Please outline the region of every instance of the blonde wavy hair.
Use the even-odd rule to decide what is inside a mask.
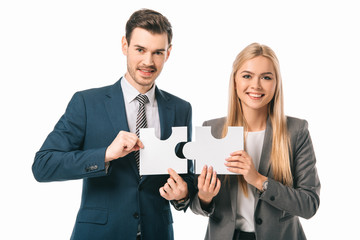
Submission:
[[[227,119],[223,129],[222,136],[225,137],[229,126],[244,126],[244,132],[247,133],[248,126],[245,117],[243,113],[241,100],[238,97],[236,90],[235,77],[237,72],[245,62],[258,56],[262,56],[268,58],[272,63],[275,71],[276,87],[274,95],[268,106],[268,117],[270,118],[273,131],[272,142],[272,146],[270,160],[273,171],[274,179],[288,186],[292,186],[293,180],[290,165],[290,144],[287,129],[286,117],[284,113],[283,94],[282,81],[280,71],[279,62],[273,50],[267,46],[256,43],[252,43],[242,50],[237,56],[234,62],[230,78],[229,91],[229,99]],[[247,184],[242,175],[238,176],[241,188],[247,197]]]

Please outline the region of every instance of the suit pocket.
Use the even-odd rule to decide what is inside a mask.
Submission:
[[[78,214],[77,221],[79,223],[88,223],[99,224],[103,225],[107,223],[108,219],[108,213],[107,209],[93,208],[83,208],[82,210],[81,208]]]
[[[171,211],[170,209],[168,210],[164,210],[162,214],[163,219],[166,224],[172,224],[173,222],[172,213],[171,215]]]

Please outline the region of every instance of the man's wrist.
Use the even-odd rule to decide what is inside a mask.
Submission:
[[[174,200],[178,202],[176,203],[182,203],[188,200],[189,198],[189,194],[188,194],[183,198],[178,200]]]

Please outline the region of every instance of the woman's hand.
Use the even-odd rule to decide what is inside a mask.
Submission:
[[[262,188],[263,182],[268,178],[258,173],[253,163],[252,159],[245,151],[241,150],[231,153],[229,158],[226,159],[227,162],[225,164],[230,172],[241,174],[243,175],[246,182],[252,185],[257,188],[257,189],[262,190]]]
[[[217,177],[216,173],[210,165],[209,169],[205,164],[201,173],[198,178],[198,187],[199,191],[198,196],[202,204],[202,205],[206,207],[219,192],[221,186],[221,182],[220,181]]]

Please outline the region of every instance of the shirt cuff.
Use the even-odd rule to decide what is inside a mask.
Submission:
[[[190,203],[190,199],[188,196],[186,199],[182,200],[174,200],[172,201],[173,205],[176,210],[182,210],[186,208],[189,204]]]

